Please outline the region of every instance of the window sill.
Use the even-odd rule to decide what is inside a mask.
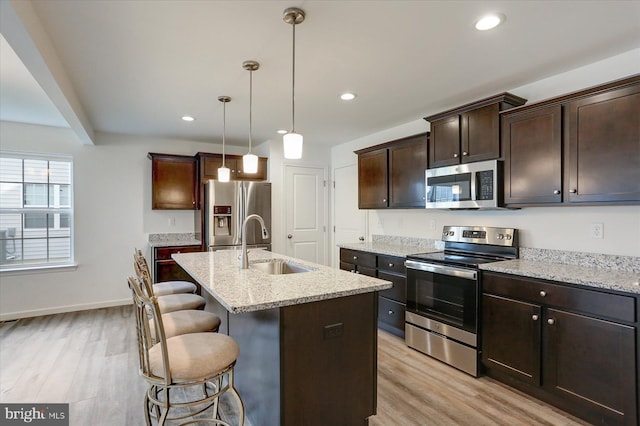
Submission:
[[[60,272],[75,271],[78,267],[78,263],[73,263],[71,264],[51,265],[47,265],[27,267],[0,269],[0,275],[4,276],[21,275],[43,273]]]

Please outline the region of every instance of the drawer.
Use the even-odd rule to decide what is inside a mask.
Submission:
[[[379,270],[378,271],[378,278],[389,281],[393,282],[393,287],[389,289],[378,292],[382,296],[404,304],[406,303],[406,276],[403,275],[393,274]]]
[[[155,248],[155,260],[164,260],[171,259],[171,254],[178,253],[202,252],[201,246],[177,246],[159,247]]]
[[[375,277],[377,276],[376,272],[377,272],[375,268],[371,268],[367,267],[357,266],[356,269],[357,273],[373,277]]]
[[[402,275],[406,275],[406,269],[404,265],[405,259],[406,258],[394,256],[386,256],[378,255],[377,260],[377,265],[378,269],[390,272],[394,272]]]
[[[378,322],[393,328],[404,333],[405,321],[405,305],[399,303],[379,296],[378,311]]]
[[[597,291],[550,283],[545,281],[500,274],[496,274],[484,272],[482,276],[483,290],[485,292],[511,297],[547,306],[557,307],[627,322],[635,322],[636,318],[635,305],[635,298],[627,296],[613,294]]]
[[[356,266],[354,264],[341,261],[340,262],[340,269],[349,272],[355,272],[355,270]]]
[[[376,256],[375,254],[359,251],[341,248],[340,253],[340,261],[345,262],[352,263],[357,265],[376,269]]]

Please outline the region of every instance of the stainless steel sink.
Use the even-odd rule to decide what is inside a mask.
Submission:
[[[312,269],[304,267],[303,266],[279,259],[272,260],[260,261],[250,263],[249,268],[261,271],[271,275],[292,274],[299,273],[308,272],[312,271]]]

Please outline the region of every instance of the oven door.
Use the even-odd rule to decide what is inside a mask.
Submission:
[[[476,334],[477,330],[478,292],[477,270],[408,260],[405,263],[407,274],[407,311]]]

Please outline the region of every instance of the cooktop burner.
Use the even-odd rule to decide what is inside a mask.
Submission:
[[[504,258],[494,257],[487,257],[475,256],[467,254],[442,252],[432,252],[430,253],[422,253],[407,255],[407,259],[422,261],[430,261],[443,264],[447,264],[459,266],[464,266],[477,268],[481,264],[505,260]]]

